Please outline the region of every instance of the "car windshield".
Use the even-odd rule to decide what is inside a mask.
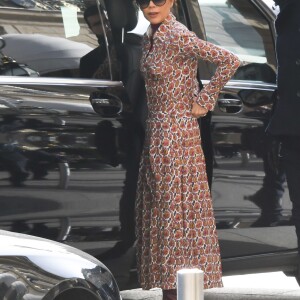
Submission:
[[[20,63],[37,72],[42,76],[53,77],[76,77],[107,79],[112,79],[113,73],[117,79],[118,71],[113,58],[114,50],[111,46],[112,42],[111,30],[104,3],[97,1],[70,0],[64,1],[53,1],[41,0],[37,1],[27,0],[12,0],[10,1],[0,0],[0,7],[3,7],[0,12],[0,35],[4,41],[4,46],[1,50],[2,55],[10,58]],[[101,70],[96,69],[89,73],[85,71],[81,72],[81,59],[89,54],[94,54],[94,57],[99,60],[103,66]],[[88,17],[84,16],[88,10]]]
[[[245,67],[241,67],[235,75],[234,79],[243,79],[263,81],[275,83],[275,78],[276,60],[274,50],[274,41],[271,33],[270,22],[251,1],[231,0],[198,0],[201,10],[205,27],[207,40],[215,44],[225,48],[238,55],[240,59],[244,62]]]
[[[72,6],[72,5],[79,8],[83,10],[85,7],[85,2],[87,1],[81,0],[71,0],[67,1],[51,0],[0,0],[0,6],[5,7],[11,7],[20,8],[20,7],[29,9],[46,10],[59,10],[62,8],[60,7],[68,6]]]

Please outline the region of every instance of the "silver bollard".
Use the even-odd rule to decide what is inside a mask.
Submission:
[[[204,300],[204,272],[199,269],[184,269],[177,271],[177,300]]]

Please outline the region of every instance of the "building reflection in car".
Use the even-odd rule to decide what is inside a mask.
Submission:
[[[140,153],[144,135],[143,122],[145,113],[143,104],[135,102],[128,92],[127,97],[117,91],[106,88],[104,94],[92,89],[89,100],[79,89],[77,94],[67,87],[62,88],[63,95],[59,95],[54,87],[27,86],[26,88],[12,87],[6,89],[8,95],[17,101],[11,101],[14,118],[20,119],[21,126],[8,134],[17,138],[17,151],[25,157],[24,168],[27,177],[22,180],[19,173],[18,177],[20,190],[8,188],[5,176],[6,169],[1,165],[2,184],[11,194],[11,204],[18,207],[10,212],[14,216],[9,220],[3,217],[0,224],[13,231],[26,233],[49,238],[71,244],[76,241],[77,246],[82,244],[82,248],[103,261],[122,256],[133,246],[135,239],[134,204]],[[97,79],[108,79],[119,80],[122,75],[128,91],[130,82],[136,82],[134,77],[137,69],[125,71],[121,74],[117,64],[115,64],[117,52],[110,47],[104,48],[110,50],[105,56],[110,58],[111,74],[107,65],[103,67],[104,72],[97,71]],[[105,110],[105,101],[101,103],[101,99],[110,99],[117,109],[119,96],[122,101],[122,113]],[[128,35],[135,44],[134,51],[140,52],[140,37]],[[129,107],[126,98],[138,105]],[[30,199],[26,199],[26,188],[31,195]],[[122,56],[122,61],[126,63],[130,61]],[[96,249],[92,248],[94,242],[98,243]],[[1,202],[9,199],[1,197]],[[134,118],[130,117],[134,110]],[[69,214],[63,214],[67,209]],[[100,113],[99,107],[103,103]],[[107,42],[112,39],[108,36]],[[116,96],[113,100],[110,95]],[[60,192],[57,188],[64,189]],[[142,86],[141,78],[138,78]],[[134,99],[140,99],[138,95]]]
[[[214,128],[215,154],[214,167],[217,169],[237,170],[235,175],[243,178],[243,167],[264,174],[262,182],[261,188],[252,194],[246,195],[240,200],[247,200],[251,202],[261,211],[260,215],[254,214],[249,209],[249,214],[248,221],[242,220],[237,217],[220,220],[217,225],[218,228],[233,228],[244,227],[246,221],[250,227],[268,227],[292,225],[289,214],[282,205],[285,188],[285,176],[279,155],[278,150],[279,143],[271,137],[266,135],[266,128],[272,113],[272,106],[276,94],[270,91],[254,90],[241,90],[238,95],[242,100],[244,107],[244,118],[243,122],[250,122],[251,126],[243,127],[239,125],[235,126],[234,121],[221,129]],[[249,80],[265,82],[275,82],[276,78],[274,71],[268,66],[264,66],[264,64],[251,64],[241,68],[242,75],[238,71],[236,75],[237,79],[246,73]],[[231,160],[233,164],[237,164],[234,161],[238,158],[240,162],[240,168],[236,165],[225,165],[221,163],[225,160],[215,159],[219,156],[223,157],[229,162]],[[257,168],[260,158],[263,162],[263,170],[257,170]],[[257,68],[261,71],[254,72]]]

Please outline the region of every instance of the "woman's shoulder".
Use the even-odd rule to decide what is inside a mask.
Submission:
[[[175,20],[171,27],[171,30],[173,34],[178,36],[185,35],[185,36],[187,35],[191,35],[192,33],[185,25],[180,22],[176,20]]]
[[[176,20],[175,20],[169,30],[170,37],[177,40],[182,38],[187,39],[191,37],[195,36],[195,33],[189,30],[185,25],[180,22]]]

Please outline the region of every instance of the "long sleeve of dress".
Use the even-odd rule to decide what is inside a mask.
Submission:
[[[206,85],[204,87],[198,95],[199,96],[196,102],[203,107],[209,110],[213,110],[217,99],[219,94],[221,90],[230,79],[240,65],[240,61],[237,56],[229,51],[215,45],[211,43],[204,41],[200,39],[192,32],[187,32],[183,35],[181,35],[180,40],[182,54],[183,54],[189,57],[193,56],[197,58],[209,61],[217,66],[215,73],[211,78],[210,82]]]

